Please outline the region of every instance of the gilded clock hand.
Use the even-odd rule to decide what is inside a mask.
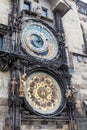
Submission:
[[[41,40],[37,40],[34,42],[39,42],[40,44]]]
[[[43,26],[40,26],[40,36],[44,35],[43,34],[42,32]]]

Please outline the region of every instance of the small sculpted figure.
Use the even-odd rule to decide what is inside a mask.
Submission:
[[[26,76],[26,73],[20,76],[20,90],[19,88],[20,96],[23,97],[24,95],[24,88]]]
[[[11,82],[11,89],[12,95],[15,95],[16,93],[17,82],[15,77],[14,77]]]

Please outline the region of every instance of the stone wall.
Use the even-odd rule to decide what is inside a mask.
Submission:
[[[84,31],[83,29],[84,33],[87,33],[87,16],[79,13],[79,15],[80,25],[82,25],[84,29]]]
[[[33,1],[35,0],[26,0],[30,2],[31,2],[31,11],[34,11],[34,7],[35,8],[38,6],[42,8],[43,7],[47,9],[48,15],[47,13],[48,17],[48,18],[53,19],[53,14],[51,10],[51,6],[49,0],[40,0],[39,3],[35,2]],[[24,0],[21,0],[20,5],[20,10],[23,10],[23,6]]]
[[[8,16],[11,11],[12,5],[11,4],[11,0],[2,0],[4,1],[0,0],[0,24],[8,25]]]
[[[0,98],[8,98],[8,85],[10,77],[10,76],[9,72],[5,73],[4,72],[0,72]]]
[[[67,1],[71,7],[71,8],[67,14],[62,18],[66,39],[65,43],[69,50],[69,52],[80,53],[78,54],[83,54],[82,47],[83,43],[84,44],[82,31],[81,29],[80,22],[76,8],[76,6],[75,2],[71,0],[67,0]],[[78,56],[76,56],[72,55],[72,61],[68,60],[70,61],[68,62],[72,62],[73,70],[71,67],[70,69],[70,73],[72,76],[71,81],[71,85],[75,87],[78,93],[77,94],[77,100],[81,100],[81,103],[85,100],[87,99],[87,63],[85,63],[83,58],[80,55],[80,60]],[[5,128],[5,119],[8,115],[8,85],[10,77],[10,75],[7,71],[7,73],[4,73],[0,72],[0,130],[4,130],[3,129],[7,130],[7,128]],[[57,127],[57,122],[47,122],[47,124],[43,122],[37,121],[38,122],[33,121],[31,122],[27,122],[27,124],[22,124],[21,129],[21,130],[38,129],[42,130],[44,129],[48,130],[52,129],[53,130],[69,130],[68,125],[64,125],[61,129]],[[10,13],[11,9],[11,1],[9,0],[0,0],[0,24],[4,24],[7,25],[8,23],[8,14]],[[53,15],[51,11],[51,6],[48,0],[40,0],[40,2],[39,3],[35,3],[34,0],[30,0],[28,1],[32,2],[32,9],[31,9],[33,12],[33,8],[36,6],[46,7],[48,10],[48,17],[52,19],[53,19]],[[23,8],[23,4],[24,0],[21,0],[20,6],[20,10],[24,9]],[[10,130],[9,127],[8,130]],[[70,64],[72,63],[68,63]]]
[[[21,130],[30,130],[28,129],[33,130],[68,130],[69,127],[68,124],[66,124],[61,127],[61,122],[60,124],[57,122],[48,122],[44,121],[40,122],[41,121],[34,122],[36,121],[32,122],[34,121],[30,122],[32,121],[28,122],[27,121],[27,125],[23,125],[21,126]],[[59,129],[59,127],[60,127],[60,128]]]
[[[77,13],[77,10],[75,2],[67,0],[67,2],[71,5],[71,9],[69,11],[63,18],[63,23],[65,34],[66,39],[65,43],[67,48],[68,46],[68,51],[70,52],[68,56],[69,58],[69,65],[73,66],[71,67],[70,68],[70,73],[72,76],[71,81],[71,85],[76,87],[75,88],[77,89],[78,93],[77,99],[81,100],[82,101],[87,99],[87,92],[86,94],[87,90],[87,62],[86,64],[87,57],[82,56],[84,57],[78,55],[79,54],[83,54],[83,50],[82,46],[84,45],[83,34],[82,30],[81,29],[81,23],[84,24],[85,29],[87,27],[86,23],[81,22],[79,18],[80,14]],[[71,54],[73,56],[70,56],[70,53],[74,53],[73,52],[77,54],[77,55],[76,57],[75,55]]]
[[[79,56],[73,56],[73,63],[74,69],[72,73],[71,71],[72,76],[71,81],[72,86],[76,86],[75,87],[77,90],[78,91],[77,98],[78,99],[81,101],[83,101],[87,99],[87,63],[86,62],[87,58]]]
[[[1,72],[0,73],[0,130],[4,130],[3,129],[5,126],[5,118],[7,117],[8,113],[8,88],[9,86],[8,85],[9,81],[10,77],[9,79],[10,75],[7,71],[7,73]]]
[[[65,40],[66,45],[69,49],[70,52],[81,53],[82,53],[82,46],[84,43],[82,35],[81,27],[80,26],[80,22],[77,11],[75,2],[67,0],[67,1],[71,7],[71,8],[68,12],[63,18],[63,24],[66,38],[66,42]]]

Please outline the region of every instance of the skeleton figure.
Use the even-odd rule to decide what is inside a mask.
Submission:
[[[17,82],[15,77],[14,77],[11,82],[11,89],[12,95],[15,95],[16,93],[16,88]]]
[[[24,95],[24,88],[25,82],[26,74],[24,74],[20,76],[20,90],[19,88],[20,96],[23,97]]]

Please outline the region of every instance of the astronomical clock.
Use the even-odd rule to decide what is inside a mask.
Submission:
[[[64,95],[65,84],[64,86],[63,80],[60,74],[56,72],[57,68],[56,70],[55,64],[56,60],[58,64],[59,50],[58,36],[57,38],[55,34],[55,32],[49,25],[45,24],[42,22],[37,22],[32,20],[28,20],[30,21],[24,23],[21,34],[21,47],[25,54],[28,58],[35,59],[37,62],[32,65],[30,63],[30,68],[28,72],[27,71],[27,75],[24,86],[24,99],[25,105],[27,109],[28,110],[38,115],[40,115],[44,117],[48,117],[52,116],[57,115],[65,108],[66,103]],[[50,66],[47,61],[50,61],[52,67],[48,67]],[[55,68],[55,72],[54,69],[51,68],[54,68]],[[44,64],[45,61],[45,66]]]
[[[40,115],[44,117],[48,116],[48,117],[56,115],[60,113],[64,108],[66,103],[65,104],[63,85],[59,80],[58,78],[57,80],[57,75],[56,75],[50,71],[48,71],[45,69],[40,69],[40,68],[37,70],[32,71],[34,72],[29,73],[29,75],[26,80],[24,90],[25,94],[24,92],[25,98],[26,106],[29,107],[30,111],[32,111],[36,114]]]
[[[58,44],[57,40],[52,32],[47,27],[40,23],[34,22],[29,23],[31,24],[27,23],[28,24],[24,25],[21,35],[22,38],[21,39],[22,46],[28,54],[34,57],[41,59],[51,60],[57,56],[58,52]]]
[[[12,130],[20,130],[20,127],[23,120],[27,120],[31,118],[32,120],[35,116],[36,119],[42,118],[46,119],[56,119],[56,121],[61,118],[63,119],[65,113],[67,116],[67,106],[66,90],[69,88],[70,84],[70,76],[68,70],[67,62],[67,58],[65,50],[64,37],[64,31],[63,29],[61,16],[62,16],[59,11],[55,10],[54,9],[53,15],[54,13],[54,19],[52,20],[46,17],[42,16],[39,15],[34,12],[26,10],[24,10],[20,11],[19,5],[19,1],[14,0],[12,3],[13,3],[12,14],[9,15],[8,26],[4,27],[8,29],[4,33],[4,28],[3,26],[3,31],[1,30],[2,34],[6,33],[5,34],[7,37],[4,36],[3,43],[1,46],[0,50],[0,64],[1,62],[0,69],[4,72],[9,71],[10,76],[10,80],[8,86],[8,105],[9,109],[10,123]],[[67,97],[70,97],[70,94],[67,94],[68,96]],[[49,24],[50,21],[50,26]],[[71,115],[71,110],[70,113]]]

